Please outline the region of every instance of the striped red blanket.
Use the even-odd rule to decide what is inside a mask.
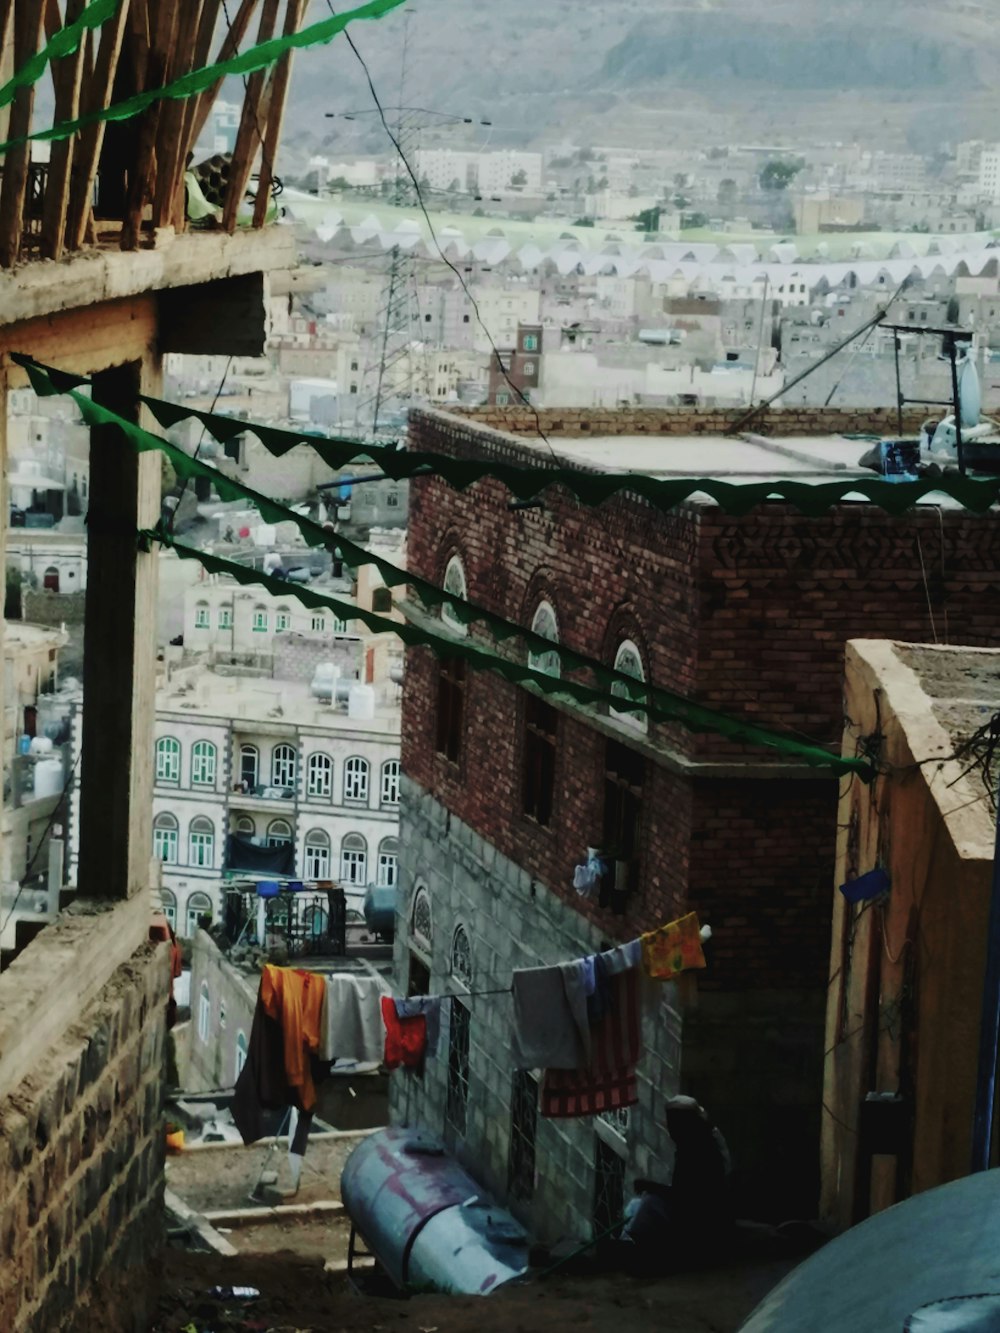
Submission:
[[[547,1070],[544,1075],[541,1093],[541,1115],[550,1118],[566,1118],[592,1115],[633,1105],[638,1099],[635,1069],[640,1050],[639,997],[639,971],[634,969],[608,978],[611,1002],[604,1018],[591,1029],[592,1054],[590,1068],[578,1070]]]

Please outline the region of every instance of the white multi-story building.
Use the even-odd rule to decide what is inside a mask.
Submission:
[[[541,154],[508,150],[482,153],[447,149],[423,149],[416,154],[417,175],[435,190],[457,189],[461,192],[493,193],[508,190],[513,186],[529,194],[540,193],[543,183],[543,159]]]
[[[979,178],[980,196],[993,201],[1000,201],[1000,145],[995,144],[983,148],[980,159],[979,168]]]

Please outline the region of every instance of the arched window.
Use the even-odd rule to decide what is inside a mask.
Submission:
[[[531,627],[533,633],[555,643],[559,643],[558,623],[554,609],[548,601],[542,601],[535,612]],[[528,664],[531,669],[558,677],[561,670],[560,656],[557,651],[528,652]]]
[[[309,880],[321,880],[330,878],[331,848],[329,835],[321,829],[313,829],[308,832],[305,839],[305,863],[304,870],[305,878]]]
[[[275,746],[272,756],[272,786],[286,790],[294,788],[296,773],[296,753],[294,747],[284,744]]]
[[[59,568],[50,566],[45,569],[43,576],[43,589],[58,593],[60,590],[60,579]]]
[[[345,762],[344,791],[344,801],[354,803],[367,803],[369,798],[369,785],[370,765],[366,759],[359,757],[352,757]]]
[[[340,878],[345,885],[364,886],[367,882],[367,845],[365,839],[359,834],[346,834],[342,840],[341,847],[341,861]]]
[[[462,600],[467,600],[467,580],[461,559],[457,555],[448,560],[442,585],[445,592]],[[443,604],[441,610],[442,620],[455,632],[463,636],[467,636],[468,628],[458,617],[448,604]]]
[[[387,587],[379,587],[374,590],[372,596],[372,611],[376,613],[388,613],[392,611],[393,606],[393,602],[391,590]]]
[[[387,837],[380,842],[378,849],[376,884],[380,887],[395,887],[398,881],[399,844],[396,837]]]
[[[386,806],[395,806],[399,805],[400,785],[400,760],[388,760],[383,763],[381,771],[381,805]]]
[[[415,943],[421,946],[429,953],[432,948],[432,921],[430,897],[426,887],[420,886],[415,893],[411,915],[411,934]]]
[[[189,895],[186,906],[186,932],[189,937],[193,937],[199,927],[200,917],[211,915],[211,901],[206,893],[196,892]]]
[[[267,607],[263,604],[256,604],[253,611],[252,628],[253,632],[266,632],[268,629],[268,612]]]
[[[266,836],[266,846],[271,847],[280,847],[289,845],[293,841],[292,829],[288,822],[283,819],[274,819],[268,826]]]
[[[202,815],[192,820],[189,829],[189,865],[202,868],[212,868],[214,864],[215,835],[213,822]]]
[[[290,628],[291,622],[291,614],[289,608],[285,605],[280,605],[276,611],[276,618],[275,627],[277,632],[286,631]]]
[[[311,618],[311,628],[313,632],[324,633],[326,629],[326,619],[325,614],[321,611],[314,611]]]
[[[233,609],[232,605],[221,605],[218,611],[218,628],[221,630],[232,629],[233,625]]]
[[[155,778],[157,782],[178,784],[180,779],[181,753],[180,743],[172,737],[163,737],[156,741],[155,754]]]
[[[258,785],[259,777],[259,753],[257,747],[249,744],[243,744],[240,748],[240,768],[241,782],[245,783],[249,789],[253,789]]]
[[[236,822],[236,831],[240,836],[253,838],[256,833],[255,822],[250,816],[240,816]]]
[[[172,929],[176,930],[176,900],[174,894],[169,890],[161,888],[159,892],[162,912],[166,919]]]
[[[211,1012],[210,994],[207,983],[202,982],[200,987],[198,1011],[198,1035],[201,1043],[207,1043],[209,1039]]]
[[[210,609],[207,601],[199,601],[195,608],[194,629],[210,629]]]
[[[176,864],[178,860],[178,821],[174,815],[165,812],[156,816],[153,822],[153,844],[154,856],[166,864]]]
[[[197,741],[192,748],[192,784],[200,786],[214,786],[216,781],[217,759],[216,745],[208,741]]]
[[[307,768],[307,795],[312,798],[330,800],[332,793],[333,771],[333,762],[327,754],[320,752],[315,752],[309,756]]]
[[[237,1032],[235,1050],[235,1072],[234,1081],[238,1079],[247,1061],[248,1055],[248,1042],[246,1034],[241,1030]]]
[[[615,670],[640,682],[645,682],[646,677],[640,652],[636,644],[631,640],[626,639],[619,646],[615,657],[614,666]],[[621,724],[641,733],[648,732],[648,719],[645,712],[620,712],[612,708],[609,714]],[[629,698],[629,687],[619,682],[613,682],[611,686],[612,695],[622,698]],[[645,699],[645,690],[634,690],[630,696],[634,700]]]
[[[451,954],[450,967],[452,976],[468,988],[472,989],[473,971],[471,944],[467,931],[460,924],[456,929],[453,937]]]

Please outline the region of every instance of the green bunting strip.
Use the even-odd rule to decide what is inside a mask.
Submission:
[[[557,654],[563,671],[587,671],[601,687],[595,695],[603,701],[616,697],[618,711],[647,711],[663,720],[679,722],[694,731],[716,732],[754,744],[767,745],[806,762],[871,777],[871,769],[864,761],[838,759],[820,746],[807,744],[739,721],[713,709],[699,706],[679,694],[640,682],[596,660],[554,642],[465,599],[449,594],[434,584],[378,556],[294,510],[237,481],[94,402],[75,387],[87,383],[79,377],[44,368],[17,353],[13,359],[26,369],[35,391],[41,396],[65,393],[72,397],[88,425],[115,425],[136,451],[158,450],[166,455],[180,478],[207,478],[223,500],[242,499],[253,505],[267,522],[293,522],[309,546],[325,548],[354,568],[367,564],[375,566],[387,587],[409,586],[428,609],[448,608],[462,624],[481,623],[501,642],[518,636],[532,655]],[[279,579],[265,585],[282,593],[295,586]],[[549,685],[560,678],[536,671]],[[375,622],[390,627],[397,623],[375,616]],[[251,577],[241,564],[231,565]],[[625,701],[630,699],[637,707],[630,709]]]
[[[733,483],[711,478],[658,478],[638,473],[596,473],[551,464],[550,456],[540,455],[538,466],[520,466],[487,459],[464,460],[433,452],[404,450],[341,437],[328,438],[240,420],[146,397],[144,401],[161,425],[168,428],[189,417],[199,420],[216,440],[223,443],[249,430],[273,456],[280,457],[298,444],[309,444],[331,468],[338,469],[362,458],[369,459],[396,481],[434,473],[459,491],[487,477],[497,479],[520,500],[532,500],[550,485],[563,485],[584,504],[594,507],[623,492],[637,494],[665,513],[699,492],[709,495],[727,514],[742,516],[764,502],[786,501],[808,517],[820,517],[849,496],[856,501],[859,495],[895,517],[912,508],[924,495],[947,495],[969,511],[983,514],[1000,501],[1000,476],[978,479],[955,475],[932,480],[894,483],[872,476],[813,484],[780,478],[758,483]]]
[[[18,90],[38,82],[51,62],[75,53],[87,30],[98,29],[116,13],[123,0],[92,0],[75,21],[55,32],[49,42],[0,88],[0,108],[9,104],[14,98]]]
[[[552,699],[588,708],[611,706],[620,712],[643,712],[659,722],[680,722],[693,731],[711,731],[748,744],[764,746],[814,766],[826,767],[839,775],[857,774],[863,781],[871,781],[876,774],[867,760],[838,757],[822,749],[738,720],[675,696],[676,706],[665,708],[657,702],[641,705],[575,681],[560,678],[502,656],[483,645],[409,622],[401,623],[348,602],[253,570],[237,563],[185,545],[157,530],[137,534],[146,548],[155,540],[174,549],[181,558],[196,560],[210,573],[232,576],[241,586],[261,586],[279,598],[294,597],[309,609],[330,609],[342,621],[360,620],[373,634],[392,633],[409,647],[428,647],[439,659],[460,658],[472,669],[492,672],[517,685],[530,685]],[[656,691],[659,700],[668,692]]]
[[[379,18],[403,4],[406,0],[370,0],[351,11],[319,21],[293,34],[281,36],[251,47],[246,51],[220,62],[191,71],[163,87],[145,91],[123,101],[56,125],[48,129],[0,143],[0,155],[29,141],[60,140],[68,138],[87,125],[107,121],[122,121],[135,117],[160,100],[180,100],[207,91],[219,80],[229,75],[242,76],[268,68],[288,52],[328,43],[354,21]],[[20,87],[35,80],[26,76],[42,56],[38,56],[10,81]],[[61,37],[62,33],[56,34],[46,51]],[[95,0],[94,8],[101,4],[107,7],[106,0]],[[69,33],[76,25],[70,25],[64,32]],[[112,3],[109,11],[113,13],[117,5]]]

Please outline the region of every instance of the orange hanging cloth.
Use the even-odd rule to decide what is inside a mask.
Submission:
[[[263,968],[260,996],[265,1012],[281,1024],[284,1046],[284,1068],[289,1085],[298,1092],[303,1112],[312,1112],[316,1103],[316,1093],[310,1066],[310,1054],[318,1054],[323,1026],[323,1010],[326,992],[325,979],[320,975],[297,969],[282,968],[269,964]]]
[[[690,913],[681,918],[641,937],[642,956],[644,970],[649,977],[658,980],[670,980],[687,970],[707,967],[701,941],[699,923],[696,913]]]

